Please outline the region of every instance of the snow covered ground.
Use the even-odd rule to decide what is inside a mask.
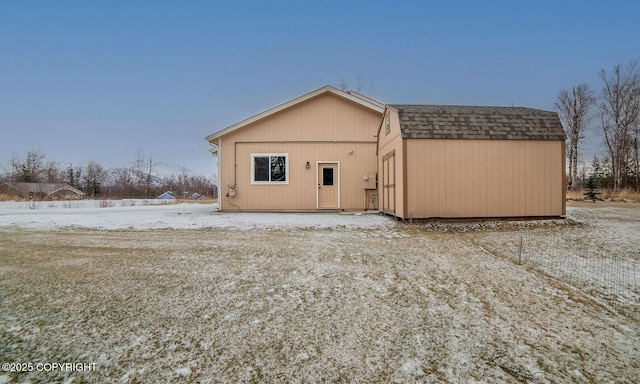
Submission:
[[[340,226],[350,228],[380,228],[396,224],[382,216],[358,213],[338,214],[283,214],[261,213],[222,213],[217,211],[218,207],[217,203],[208,204],[192,203],[168,203],[158,200],[122,200],[114,201],[92,200],[81,201],[29,202],[0,202],[0,227],[16,226],[20,228],[42,230],[81,228],[90,229],[112,230],[177,229],[232,228],[244,230],[259,228],[323,228]]]
[[[574,207],[569,210],[570,223],[559,221],[508,224],[406,225],[375,214],[223,214],[206,204],[150,205],[114,202],[111,207],[85,206],[91,201],[65,205],[59,203],[29,208],[28,203],[0,203],[0,363],[80,362],[97,364],[92,372],[0,372],[0,382],[162,382],[193,383],[239,382],[556,383],[636,383],[640,369],[640,325],[637,318],[603,305],[589,294],[529,264],[517,265],[512,258],[514,243],[525,233],[527,250],[547,247],[578,248],[583,244],[621,252],[633,252],[640,238],[640,210],[634,206]]]
[[[530,267],[582,290],[586,294],[605,305],[610,306],[640,320],[640,204],[595,204],[588,203],[568,208],[569,223],[565,225],[548,225],[519,228],[515,226],[508,231],[482,231],[474,241],[492,253],[515,261],[519,260],[525,266]],[[522,251],[518,250],[522,239]]]

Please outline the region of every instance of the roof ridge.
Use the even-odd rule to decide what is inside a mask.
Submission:
[[[387,106],[394,107],[412,107],[416,108],[420,107],[435,108],[446,108],[465,109],[463,108],[472,109],[500,109],[505,110],[514,109],[522,109],[534,111],[549,112],[556,113],[553,111],[545,110],[541,109],[523,106],[507,106],[485,105],[465,105],[443,104],[387,104]]]

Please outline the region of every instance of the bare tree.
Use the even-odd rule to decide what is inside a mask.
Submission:
[[[20,161],[15,154],[12,157],[7,163],[7,179],[11,182],[36,182],[43,178],[47,179],[49,175],[49,168],[53,162],[44,163],[45,156],[38,151],[33,150],[26,153],[24,161]]]
[[[343,77],[338,87],[339,89],[345,92],[352,90],[358,93],[363,94],[372,94],[375,88],[373,79],[370,80],[369,85],[369,89],[367,92],[364,82],[364,78],[361,71],[358,71],[355,81],[355,87],[356,88],[352,89],[347,81]]]
[[[571,189],[573,190],[577,189],[578,163],[579,158],[578,151],[581,140],[585,138],[584,133],[591,117],[589,112],[596,100],[592,90],[587,84],[583,83],[573,87],[570,91],[563,89],[559,91],[558,98],[555,105],[561,117],[565,124],[565,131],[568,139],[567,148],[568,146],[567,156],[569,160],[569,166]]]
[[[105,173],[104,169],[97,163],[91,160],[86,166],[86,170],[84,174],[83,181],[84,190],[88,197],[92,199],[101,194],[101,187],[104,181],[104,177]]]
[[[635,154],[634,158],[635,162],[635,177],[636,191],[640,193],[640,121],[637,121],[635,125],[634,146],[634,150]]]
[[[133,178],[131,174],[131,169],[127,167],[117,167],[110,170],[111,179],[113,187],[111,190],[112,196],[117,196],[121,198],[126,197],[131,197],[131,193],[135,193],[134,189],[134,182]]]
[[[151,191],[151,186],[153,178],[152,171],[153,164],[151,155],[149,155],[147,172],[145,178],[145,185],[144,194],[146,198],[151,197],[150,193]]]
[[[349,90],[349,86],[345,79],[341,79],[340,86],[339,84],[339,89],[345,92]]]
[[[10,160],[8,162],[9,174],[9,178],[10,182],[15,183],[19,182],[21,178],[22,174],[22,167],[23,165],[21,161],[19,161],[15,154],[14,154]]]
[[[363,91],[363,82],[362,75],[361,71],[358,71],[358,72],[356,80],[356,90],[354,90],[358,93],[362,93]]]
[[[613,187],[615,191],[624,187],[624,181],[629,165],[629,160],[633,143],[633,138],[640,114],[640,73],[636,70],[637,62],[631,62],[625,71],[619,64],[614,67],[611,77],[602,69],[599,74],[603,82],[602,96],[600,107],[600,115],[605,141],[610,158],[613,177]]]
[[[60,182],[63,178],[56,162],[49,159],[44,165],[43,172],[43,178],[45,182],[49,183],[53,183]]]
[[[134,178],[134,184],[137,186],[144,184],[146,163],[146,156],[143,152],[139,147],[136,152],[136,156],[131,166],[132,173]]]
[[[43,166],[43,163],[45,156],[38,151],[31,150],[26,153],[25,159],[22,165],[22,173],[20,181],[27,182],[38,182],[40,178]]]

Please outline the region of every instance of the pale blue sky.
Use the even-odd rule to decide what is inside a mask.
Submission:
[[[280,1],[0,1],[0,162],[4,163],[14,155],[20,157],[33,148],[64,164],[82,165],[94,159],[106,167],[131,163],[138,148],[158,161],[181,164],[200,174],[212,175],[214,165],[203,137],[270,107],[327,84],[339,87],[343,81],[354,88],[360,83],[363,93],[388,103],[511,105],[552,109],[558,91],[586,81],[599,91],[598,70],[640,59],[640,2],[632,1]]]

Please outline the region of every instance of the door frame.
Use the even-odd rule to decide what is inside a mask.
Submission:
[[[340,209],[341,205],[340,195],[341,197],[340,188],[340,161],[316,161],[316,181],[315,185],[316,193],[316,209]],[[326,207],[321,208],[319,205],[319,190],[318,186],[320,183],[319,177],[321,166],[328,164],[332,164],[336,165],[337,171],[337,175],[334,175],[334,180],[337,180],[337,207]]]
[[[381,176],[382,186],[382,205],[381,203],[382,212],[386,214],[396,215],[396,176],[397,171],[396,166],[395,150],[393,150],[382,157],[382,164]],[[392,181],[390,176],[394,176]]]

